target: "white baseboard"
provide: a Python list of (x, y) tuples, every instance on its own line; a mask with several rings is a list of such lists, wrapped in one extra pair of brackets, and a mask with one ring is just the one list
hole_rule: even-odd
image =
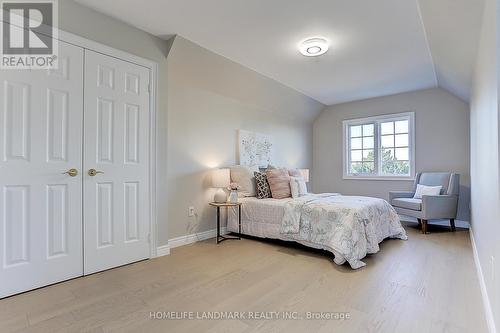
[(156, 257), (167, 256), (165, 255), (170, 255), (170, 248), (169, 244), (165, 245), (164, 245), (157, 247), (157, 252)]
[[(170, 250), (173, 248), (194, 243), (200, 241), (212, 238), (215, 238), (216, 234), (216, 229), (206, 231), (178, 237), (168, 240), (168, 244), (157, 247), (157, 253), (156, 257), (167, 256), (165, 255), (170, 255)], [(221, 235), (227, 234), (227, 230), (226, 227), (221, 227)]]
[[(169, 248), (173, 248), (194, 243), (200, 241), (208, 239), (213, 238), (216, 236), (216, 229), (206, 231), (178, 237), (171, 239), (168, 242)], [(221, 230), (221, 234), (226, 234), (227, 232), (226, 227), (222, 227)]]
[(472, 246), (473, 250), (473, 255), (476, 268), (482, 296), (486, 319), (488, 327), (490, 333), (497, 333), (493, 314), (491, 307), (491, 305), (487, 291), (483, 273), (481, 265), (479, 259), (476, 245), (474, 237), (472, 228), (469, 228), (469, 233)]

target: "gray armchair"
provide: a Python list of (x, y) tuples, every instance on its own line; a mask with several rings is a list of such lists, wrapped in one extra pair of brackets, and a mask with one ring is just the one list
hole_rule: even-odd
[[(455, 225), (454, 221), (456, 217), (457, 212), (459, 188), (459, 175), (454, 173), (440, 173), (435, 172), (431, 173), (418, 173), (415, 180), (412, 192), (404, 192), (398, 191), (389, 193), (389, 199), (390, 203), (399, 214), (417, 218), (422, 227), (422, 232), (427, 234), (427, 228), (428, 220), (435, 219), (449, 219), (452, 231), (455, 231)], [(413, 199), (417, 184), (432, 186), (442, 186), (440, 195), (431, 196), (427, 195), (422, 196), (422, 199)]]

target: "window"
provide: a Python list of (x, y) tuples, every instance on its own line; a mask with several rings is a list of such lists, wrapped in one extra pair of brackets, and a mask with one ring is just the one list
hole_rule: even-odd
[(351, 179), (410, 179), (414, 177), (414, 112), (396, 114), (343, 121), (344, 141), (344, 178)]

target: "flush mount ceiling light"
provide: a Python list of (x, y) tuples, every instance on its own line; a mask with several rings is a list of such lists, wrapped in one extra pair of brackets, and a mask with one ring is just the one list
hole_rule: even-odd
[(299, 44), (299, 50), (302, 55), (310, 57), (320, 56), (328, 51), (328, 42), (325, 38), (319, 37), (313, 37), (315, 38), (310, 38), (306, 39)]

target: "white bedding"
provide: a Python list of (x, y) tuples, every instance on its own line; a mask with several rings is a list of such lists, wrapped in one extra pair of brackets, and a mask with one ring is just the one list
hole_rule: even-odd
[[(329, 193), (311, 195), (295, 199), (259, 199), (252, 197), (239, 199), (242, 203), (242, 233), (258, 237), (294, 241), (310, 247), (322, 249), (332, 252), (335, 256), (334, 261), (339, 265), (348, 261), (352, 268), (356, 269), (366, 265), (360, 260), (369, 253), (376, 253), (379, 249), (378, 244), (384, 239), (389, 237), (394, 238), (407, 239), (406, 234), (394, 209), (384, 200), (375, 198), (344, 196)], [(233, 232), (238, 231), (236, 210), (229, 211), (227, 230)]]

